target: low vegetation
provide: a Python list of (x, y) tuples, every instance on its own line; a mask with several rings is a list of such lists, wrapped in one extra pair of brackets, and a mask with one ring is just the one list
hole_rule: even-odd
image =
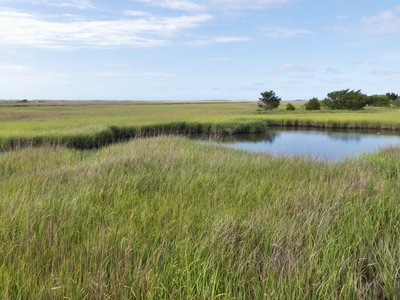
[(367, 95), (362, 93), (361, 90), (356, 91), (347, 89), (348, 90), (333, 91), (335, 92), (328, 93), (327, 97), (324, 100), (320, 101), (316, 98), (311, 99), (305, 106), (305, 110), (318, 110), (322, 107), (333, 110), (359, 110), (363, 109), (367, 106), (378, 107), (390, 107), (391, 105), (395, 106), (399, 98), (398, 94), (392, 93), (388, 93), (385, 95)]
[(367, 95), (362, 93), (360, 89), (356, 91), (347, 89), (347, 90), (336, 91), (328, 93), (327, 97), (323, 100), (324, 106), (330, 109), (337, 110), (335, 109), (348, 110), (356, 110), (363, 109), (367, 104)]
[(398, 108), (400, 108), (400, 98), (392, 102), (394, 104), (392, 105)]
[(286, 110), (289, 111), (295, 111), (296, 109), (295, 107), (292, 103), (288, 103), (286, 107)]
[(276, 159), (266, 155), (253, 155), (177, 137), (163, 137), (136, 140), (95, 151), (80, 151), (46, 147), (19, 150), (0, 154), (0, 299), (125, 299), (129, 298), (158, 299), (235, 299), (286, 298), (391, 299), (400, 292), (400, 255), (398, 193), (400, 186), (400, 151), (392, 149), (339, 164), (328, 164), (298, 158)]
[(367, 96), (367, 99), (366, 104), (370, 106), (379, 107), (389, 107), (391, 103), (390, 99), (388, 96), (384, 95), (369, 95), (371, 96)]
[(81, 149), (85, 149), (98, 147), (140, 136), (152, 136), (162, 134), (229, 134), (259, 132), (263, 132), (270, 126), (364, 129), (400, 130), (400, 110), (395, 108), (383, 108), (367, 107), (360, 111), (325, 110), (317, 111), (305, 111), (303, 102), (291, 102), (296, 109), (288, 113), (283, 105), (272, 111), (255, 111), (255, 102), (210, 102), (200, 103), (144, 102), (48, 102), (30, 101), (26, 103), (6, 102), (0, 104), (0, 149), (5, 150), (22, 146), (54, 144)]
[(396, 93), (391, 92), (387, 93), (386, 92), (386, 96), (390, 101), (394, 101), (399, 100), (400, 96)]
[[(297, 110), (287, 112), (284, 106), (271, 111), (256, 112), (254, 102), (169, 103), (151, 102), (29, 102), (3, 102), (0, 106), (0, 232), (0, 299), (158, 299), (163, 298), (178, 299), (341, 298), (392, 298), (400, 293), (400, 258), (398, 194), (400, 187), (400, 149), (390, 149), (340, 163), (326, 163), (299, 158), (277, 158), (221, 148), (185, 138), (157, 135), (226, 134), (263, 132), (270, 126), (302, 126), (328, 128), (378, 128), (382, 130), (400, 130), (400, 109), (367, 107), (360, 111), (305, 111), (303, 102), (289, 103)], [(106, 147), (102, 146), (135, 138), (142, 138)]]
[(319, 110), (321, 109), (321, 105), (319, 99), (317, 98), (313, 98), (309, 100), (305, 105), (305, 110)]

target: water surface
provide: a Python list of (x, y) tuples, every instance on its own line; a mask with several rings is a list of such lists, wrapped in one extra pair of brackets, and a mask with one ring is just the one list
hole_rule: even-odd
[(358, 131), (330, 131), (289, 129), (281, 129), (277, 130), (271, 130), (263, 134), (238, 135), (233, 137), (223, 138), (216, 143), (228, 147), (259, 153), (269, 153), (278, 156), (290, 156), (297, 155), (326, 160), (341, 161), (348, 157), (356, 156), (368, 152), (374, 152), (392, 146), (400, 146), (400, 135), (390, 134), (384, 132)]

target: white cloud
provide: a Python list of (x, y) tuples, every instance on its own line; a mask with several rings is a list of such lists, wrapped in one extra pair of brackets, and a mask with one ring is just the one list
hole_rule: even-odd
[(218, 37), (214, 37), (205, 39), (200, 39), (192, 41), (186, 44), (191, 45), (202, 46), (212, 44), (222, 44), (227, 43), (244, 42), (249, 41), (252, 39), (251, 38), (243, 36), (222, 36)]
[(83, 9), (95, 8), (95, 6), (90, 2), (92, 1), (84, 0), (70, 0), (68, 1), (61, 1), (58, 3), (53, 1), (51, 2), (46, 2), (48, 3), (55, 6), (62, 7), (70, 7), (74, 8)]
[(127, 16), (136, 17), (153, 17), (153, 15), (147, 12), (139, 10), (126, 10), (122, 12), (124, 13), (123, 14)]
[(25, 74), (30, 72), (31, 70), (29, 67), (20, 65), (7, 63), (2, 63), (4, 64), (0, 64), (0, 73), (4, 75), (17, 74)]
[(279, 27), (273, 26), (274, 27), (269, 27), (265, 28), (265, 32), (268, 38), (292, 38), (308, 36), (312, 34), (312, 31), (306, 29), (296, 28)]
[(0, 12), (0, 45), (4, 45), (8, 44), (47, 48), (65, 49), (81, 47), (116, 47), (120, 46), (139, 47), (161, 46), (169, 44), (168, 37), (173, 37), (184, 30), (198, 26), (210, 20), (211, 16), (207, 14), (201, 14), (188, 16), (143, 18), (129, 19), (105, 20), (83, 20), (55, 21), (49, 20), (44, 16), (31, 13), (19, 12), (11, 10), (4, 10)]
[(270, 6), (286, 4), (290, 2), (292, 0), (210, 0), (210, 4), (213, 6), (217, 7), (221, 7), (229, 9), (245, 9), (243, 8), (253, 9)]
[(213, 39), (216, 43), (225, 43), (238, 42), (242, 42), (249, 41), (250, 39), (249, 37), (237, 36), (223, 36), (221, 37), (217, 37)]
[(161, 7), (175, 10), (192, 11), (201, 11), (205, 9), (205, 7), (201, 5), (191, 1), (187, 0), (136, 0), (134, 1), (144, 3), (146, 4), (157, 7)]
[(95, 73), (96, 76), (103, 77), (172, 77), (176, 76), (175, 74), (164, 72), (150, 72), (152, 71), (144, 72), (124, 71), (119, 72), (117, 71), (115, 72), (111, 71), (107, 71), (105, 72), (99, 72)]
[(266, 7), (287, 4), (293, 0), (205, 0), (196, 2), (187, 0), (134, 0), (135, 2), (139, 2), (156, 7), (160, 7), (177, 10), (194, 11), (198, 11), (214, 9), (236, 10), (245, 9), (254, 9)]
[(94, 4), (89, 0), (0, 0), (0, 3), (18, 3), (23, 4), (25, 3), (41, 5), (48, 5), (58, 7), (67, 7), (79, 9), (86, 9), (95, 8)]
[(383, 11), (374, 16), (366, 17), (362, 17), (361, 21), (364, 26), (365, 30), (370, 33), (385, 34), (396, 33), (400, 33), (400, 5), (391, 10)]

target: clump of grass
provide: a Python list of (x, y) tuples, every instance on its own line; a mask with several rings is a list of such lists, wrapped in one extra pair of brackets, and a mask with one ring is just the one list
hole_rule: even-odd
[[(270, 298), (395, 298), (400, 291), (399, 281), (400, 257), (398, 193), (400, 189), (399, 149), (393, 149), (337, 164), (330, 164), (298, 158), (276, 158), (220, 148), (177, 137), (160, 137), (140, 139), (98, 150), (80, 151), (58, 147), (29, 148), (0, 154), (0, 299), (83, 298), (144, 298), (149, 299), (172, 298), (239, 299)], [(132, 130), (117, 132), (129, 139)]]
[(140, 127), (122, 127), (112, 126), (98, 133), (54, 136), (43, 137), (39, 136), (30, 138), (26, 137), (16, 137), (5, 139), (0, 144), (0, 150), (9, 150), (24, 147), (35, 147), (45, 145), (60, 145), (76, 149), (84, 150), (103, 147), (114, 143), (128, 140), (137, 137), (151, 137), (165, 135), (182, 135), (186, 136), (199, 135), (230, 135), (244, 133), (261, 133), (266, 131), (266, 124), (261, 121), (244, 121), (236, 123), (218, 124), (206, 124), (179, 122), (163, 124), (147, 125)]

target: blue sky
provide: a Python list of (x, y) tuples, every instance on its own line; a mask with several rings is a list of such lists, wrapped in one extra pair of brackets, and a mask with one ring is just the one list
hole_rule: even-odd
[(330, 91), (344, 88), (361, 89), (367, 93), (400, 92), (400, 2), (392, 0), (205, 0), (198, 1), (175, 0), (0, 0), (0, 99), (98, 99), (189, 100), (212, 99), (255, 100), (261, 91), (272, 89), (284, 99), (307, 99), (313, 97), (323, 97)]

